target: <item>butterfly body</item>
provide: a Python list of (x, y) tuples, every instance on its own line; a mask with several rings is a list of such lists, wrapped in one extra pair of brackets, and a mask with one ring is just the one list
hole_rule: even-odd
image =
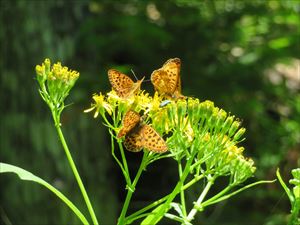
[(141, 151), (144, 147), (150, 151), (158, 153), (162, 153), (168, 150), (168, 148), (163, 138), (149, 125), (140, 123), (140, 115), (136, 112), (130, 109), (125, 115), (123, 119), (123, 126), (119, 133), (118, 133), (117, 137), (125, 136), (124, 147), (129, 151), (136, 152)]
[(116, 92), (119, 97), (126, 98), (138, 93), (140, 90), (141, 83), (143, 82), (144, 78), (141, 79), (136, 82), (132, 81), (132, 79), (126, 75), (114, 69), (110, 69), (108, 72), (108, 74), (109, 80), (112, 86), (112, 89)]
[(161, 136), (150, 126), (146, 124), (145, 124), (135, 127), (126, 137), (124, 143), (125, 146), (128, 151), (137, 152), (142, 150), (142, 148), (145, 148), (152, 152), (161, 153), (165, 152), (169, 149), (168, 148), (165, 142)]

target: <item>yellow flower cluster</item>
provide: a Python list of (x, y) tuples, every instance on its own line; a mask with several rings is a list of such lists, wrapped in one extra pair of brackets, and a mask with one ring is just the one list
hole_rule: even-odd
[(68, 67), (64, 66), (61, 65), (61, 62), (54, 63), (51, 69), (50, 66), (51, 64), (50, 59), (45, 59), (44, 63), (41, 64), (43, 65), (36, 65), (36, 71), (37, 75), (42, 77), (47, 80), (60, 80), (66, 83), (72, 82), (72, 81), (76, 80), (79, 76), (79, 72), (78, 72), (74, 70), (69, 70)]
[(240, 127), (242, 123), (233, 116), (227, 114), (224, 110), (214, 106), (214, 102), (206, 101), (201, 102), (196, 98), (180, 96), (180, 98), (173, 98), (169, 93), (168, 98), (160, 93), (156, 92), (151, 96), (143, 90), (131, 89), (131, 94), (125, 97), (120, 95), (114, 88), (105, 95), (101, 93), (93, 95), (94, 101), (89, 109), (84, 112), (89, 112), (94, 111), (94, 118), (100, 114), (107, 123), (106, 113), (110, 115), (114, 121), (112, 124), (106, 124), (117, 133), (122, 125), (121, 122), (126, 112), (133, 110), (137, 112), (143, 112), (142, 120), (146, 123), (151, 123), (151, 126), (160, 134), (165, 134), (168, 136), (166, 141), (172, 156), (177, 160), (190, 157), (196, 152), (195, 162), (205, 159), (206, 168), (218, 170), (220, 174), (234, 174), (234, 182), (240, 182), (253, 174), (256, 169), (253, 160), (243, 156), (244, 148), (236, 146), (243, 140), (242, 136), (245, 132), (245, 128)]
[(147, 93), (140, 91), (137, 95), (133, 95), (127, 98), (122, 98), (118, 96), (114, 90), (113, 90), (104, 95), (100, 92), (99, 94), (94, 94), (92, 98), (94, 101), (89, 109), (84, 110), (84, 112), (90, 112), (95, 110), (94, 115), (94, 119), (100, 114), (107, 112), (110, 115), (118, 109), (123, 114), (130, 109), (133, 108), (138, 112), (143, 111), (147, 114), (151, 115), (151, 113), (159, 111), (163, 109), (160, 106), (162, 99), (157, 93), (152, 97)]
[(51, 68), (50, 59), (45, 59), (42, 65), (36, 65), (35, 69), (37, 76), (37, 80), (40, 86), (40, 93), (45, 102), (49, 105), (50, 108), (59, 108), (60, 110), (64, 108), (64, 101), (67, 96), (74, 85), (79, 76), (79, 72), (72, 70), (65, 66), (62, 66), (60, 62), (55, 63)]

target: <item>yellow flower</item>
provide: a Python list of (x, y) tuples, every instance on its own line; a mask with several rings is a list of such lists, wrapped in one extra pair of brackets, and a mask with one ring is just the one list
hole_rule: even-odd
[(157, 92), (156, 91), (152, 99), (152, 100), (148, 106), (149, 110), (149, 111), (153, 111), (155, 112), (159, 110), (160, 110), (161, 107), (160, 106), (162, 99), (163, 98), (159, 96)]
[(126, 112), (130, 107), (133, 103), (134, 103), (135, 99), (134, 95), (131, 96), (127, 98), (123, 98), (117, 95), (117, 93), (113, 90), (107, 93), (107, 101), (111, 106), (114, 109), (118, 106), (121, 111), (125, 110)]
[(61, 80), (67, 83), (70, 82), (71, 82), (75, 79), (76, 80), (79, 76), (79, 72), (78, 72), (74, 70), (69, 70), (68, 67), (64, 66), (61, 65), (61, 62), (58, 62), (53, 65), (51, 72), (49, 75), (50, 76), (49, 78), (53, 80), (57, 80), (55, 79)]
[(148, 95), (150, 94), (143, 91), (142, 91), (138, 94), (140, 95), (136, 95), (135, 100), (136, 105), (137, 107), (137, 111), (139, 111), (144, 110), (147, 114), (152, 108), (153, 100), (151, 96)]
[(185, 134), (189, 142), (192, 142), (194, 139), (194, 135), (195, 137), (194, 131), (190, 123), (189, 124), (189, 120), (186, 116), (184, 119), (184, 124), (186, 124), (184, 131)]
[(105, 96), (101, 94), (101, 92), (100, 91), (99, 95), (95, 94), (93, 96), (93, 100), (96, 102), (91, 105), (91, 108), (84, 110), (85, 113), (90, 112), (94, 110), (95, 110), (94, 117), (95, 118), (99, 115), (99, 111), (100, 113), (104, 113), (104, 110), (108, 112), (109, 115), (111, 115), (113, 110), (112, 106), (106, 101), (105, 100)]

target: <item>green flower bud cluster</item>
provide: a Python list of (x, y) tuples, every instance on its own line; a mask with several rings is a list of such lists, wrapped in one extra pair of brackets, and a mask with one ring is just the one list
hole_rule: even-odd
[[(195, 157), (194, 160), (197, 164), (196, 175), (201, 171), (209, 171), (220, 176), (230, 175), (232, 183), (236, 184), (242, 182), (253, 175), (256, 169), (253, 160), (243, 157), (244, 148), (236, 145), (243, 140), (242, 136), (245, 132), (245, 128), (240, 127), (240, 122), (234, 116), (230, 116), (222, 109), (215, 107), (213, 102), (209, 101), (200, 102), (198, 99), (188, 98), (185, 100), (173, 101), (166, 106), (165, 113), (159, 116), (159, 120), (163, 120), (166, 130), (172, 130), (172, 135), (167, 139), (168, 145), (176, 160), (180, 160), (184, 157)], [(152, 126), (156, 127), (157, 123)]]

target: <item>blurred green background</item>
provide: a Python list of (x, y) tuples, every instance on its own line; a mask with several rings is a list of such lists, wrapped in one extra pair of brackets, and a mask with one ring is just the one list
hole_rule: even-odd
[[(132, 68), (139, 79), (145, 75), (149, 80), (152, 70), (159, 68), (168, 58), (179, 57), (182, 61), (182, 72), (183, 94), (214, 101), (216, 105), (240, 118), (247, 130), (246, 139), (242, 144), (246, 148), (245, 155), (254, 159), (257, 167), (256, 177), (252, 181), (263, 179), (275, 179), (275, 169), (279, 166), (286, 182), (290, 177), (290, 170), (300, 166), (300, 27), (300, 2), (285, 0), (264, 1), (260, 0), (236, 1), (159, 0), (147, 1), (130, 0), (116, 1), (69, 1), (1, 0), (0, 42), (1, 46), (1, 134), (0, 161), (17, 165), (34, 173), (59, 188), (81, 208), (85, 207), (57, 137), (48, 109), (39, 96), (34, 67), (48, 57), (54, 62), (59, 61), (71, 68), (79, 71), (81, 75), (66, 102), (73, 104), (64, 111), (62, 124), (67, 139), (100, 221), (104, 224), (114, 224), (122, 206), (125, 190), (122, 176), (110, 154), (110, 139), (107, 131), (99, 119), (94, 121), (91, 114), (84, 114), (83, 110), (90, 106), (92, 94), (100, 91), (105, 92), (110, 89), (106, 70), (113, 67), (131, 75)], [(33, 183), (22, 182), (13, 175), (0, 175), (0, 224), (79, 224), (77, 218), (53, 194)], [(289, 212), (289, 201), (277, 181), (271, 185), (261, 185), (210, 208), (196, 218), (195, 224), (221, 225), (255, 224), (284, 225)], [(174, 163), (171, 159), (152, 164), (141, 179), (130, 208), (132, 212), (169, 192), (176, 181), (177, 175), (174, 171)], [(128, 153), (131, 170), (136, 170), (141, 155)], [(146, 82), (143, 86), (153, 93), (151, 82)], [(196, 188), (190, 195), (190, 199), (195, 199)]]

